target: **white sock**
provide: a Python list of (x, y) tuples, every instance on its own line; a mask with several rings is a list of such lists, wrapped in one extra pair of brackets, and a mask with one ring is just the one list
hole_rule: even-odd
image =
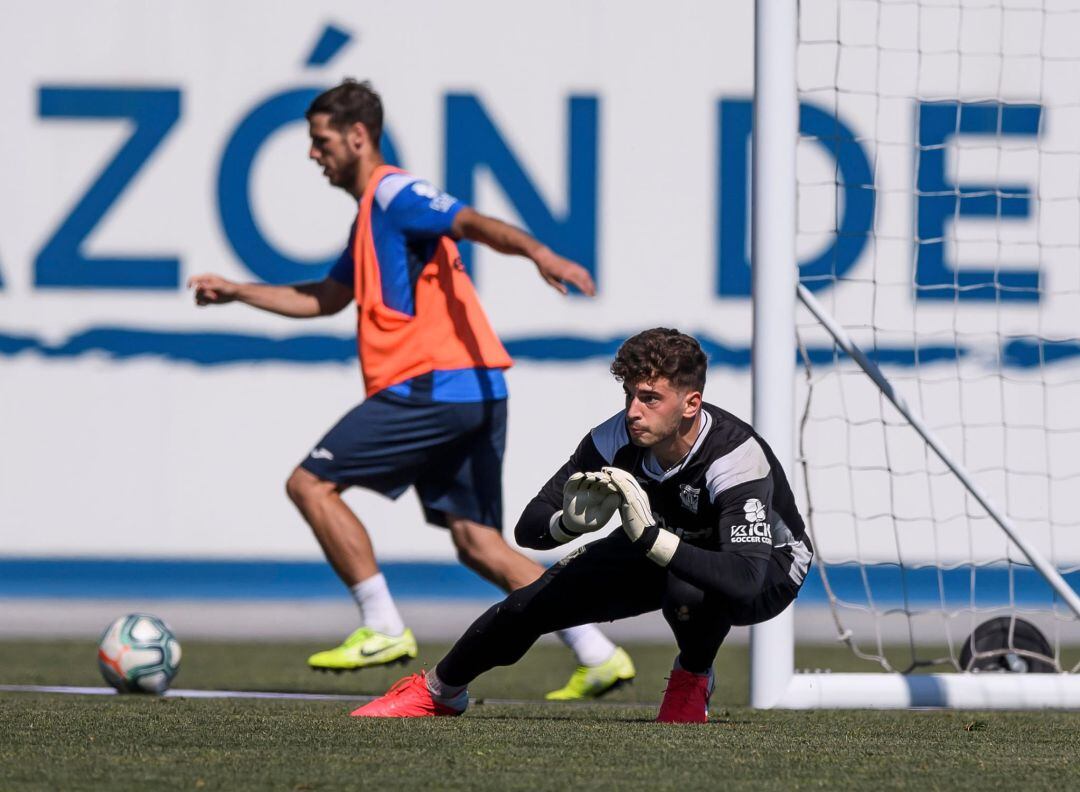
[(600, 665), (611, 659), (617, 648), (596, 626), (589, 624), (565, 629), (558, 631), (558, 636), (576, 656), (579, 665), (590, 667)]
[(362, 624), (378, 632), (393, 636), (401, 635), (405, 628), (401, 617), (391, 596), (385, 579), (382, 573), (378, 573), (358, 583), (350, 588), (354, 598), (360, 610)]
[(464, 709), (468, 704), (467, 686), (451, 686), (441, 680), (434, 669), (425, 672), (425, 678), (428, 689), (435, 701), (456, 709)]

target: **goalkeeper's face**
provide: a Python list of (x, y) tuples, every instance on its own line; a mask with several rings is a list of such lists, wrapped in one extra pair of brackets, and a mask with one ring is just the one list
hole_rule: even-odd
[(626, 401), (626, 424), (630, 439), (636, 446), (648, 448), (672, 443), (693, 423), (700, 409), (701, 393), (688, 388), (679, 388), (663, 376), (655, 379), (623, 384)]

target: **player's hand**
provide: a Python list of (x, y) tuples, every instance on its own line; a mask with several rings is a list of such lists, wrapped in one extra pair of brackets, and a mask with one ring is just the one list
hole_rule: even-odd
[(612, 485), (607, 474), (596, 472), (578, 472), (571, 476), (564, 487), (563, 494), (563, 524), (566, 529), (580, 534), (598, 530), (608, 523), (614, 513), (618, 509), (621, 499), (616, 488)]
[(624, 531), (632, 542), (638, 542), (650, 529), (655, 527), (656, 521), (652, 513), (650, 503), (647, 495), (633, 475), (626, 471), (612, 467), (603, 467), (602, 472), (607, 474), (609, 480), (619, 494), (619, 509)]
[(193, 276), (189, 280), (187, 286), (195, 291), (194, 297), (197, 305), (202, 306), (213, 304), (225, 304), (238, 299), (239, 285), (213, 274), (201, 274)]
[(612, 485), (619, 491), (620, 499), (619, 508), (624, 531), (631, 542), (643, 552), (652, 561), (662, 567), (668, 567), (680, 545), (680, 538), (674, 533), (659, 527), (652, 512), (648, 496), (634, 477), (630, 473), (614, 467), (604, 467), (601, 471), (607, 474)]
[(541, 276), (548, 284), (563, 294), (568, 294), (567, 284), (571, 284), (588, 296), (595, 296), (596, 290), (594, 281), (589, 271), (579, 264), (559, 255), (544, 246), (535, 256), (534, 261)]

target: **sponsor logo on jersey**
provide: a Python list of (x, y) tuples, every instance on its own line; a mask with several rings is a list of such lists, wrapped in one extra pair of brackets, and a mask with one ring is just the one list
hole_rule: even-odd
[(764, 506), (760, 500), (756, 498), (752, 498), (747, 500), (744, 505), (745, 519), (750, 523), (755, 523), (764, 521), (766, 517)]
[(454, 204), (455, 200), (452, 196), (440, 191), (428, 182), (418, 181), (413, 183), (411, 187), (414, 193), (422, 197), (431, 199), (429, 205), (432, 210), (445, 213)]
[(324, 448), (319, 447), (310, 452), (310, 457), (314, 459), (320, 459), (333, 460), (334, 456), (332, 452)]
[(432, 199), (436, 197), (440, 194), (440, 191), (427, 181), (416, 181), (411, 184), (411, 188), (414, 193), (421, 197)]
[(680, 499), (683, 507), (693, 513), (697, 513), (699, 506), (700, 489), (691, 487), (684, 483), (680, 488)]
[(762, 522), (745, 524), (738, 524), (731, 527), (731, 543), (761, 543), (772, 544), (772, 538), (771, 527), (768, 523)]

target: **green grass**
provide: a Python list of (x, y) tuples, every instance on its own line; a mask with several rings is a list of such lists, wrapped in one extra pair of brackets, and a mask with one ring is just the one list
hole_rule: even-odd
[[(1057, 713), (876, 712), (759, 712), (746, 709), (747, 656), (742, 647), (725, 647), (717, 663), (718, 686), (710, 725), (676, 726), (651, 723), (672, 656), (670, 647), (634, 646), (631, 650), (639, 669), (638, 682), (606, 699), (620, 705), (479, 704), (463, 718), (387, 721), (349, 719), (350, 703), (89, 697), (36, 694), (0, 694), (0, 790), (169, 789), (210, 790), (263, 789), (302, 790), (367, 789), (652, 789), (751, 788), (755, 790), (821, 788), (946, 789), (969, 788), (1069, 788), (1080, 784), (1080, 715)], [(187, 643), (178, 687), (330, 692), (362, 695), (382, 692), (403, 669), (336, 676), (312, 674), (302, 666), (310, 645)], [(92, 642), (0, 642), (0, 683), (99, 685)], [(492, 671), (472, 687), (476, 697), (532, 700), (563, 683), (571, 668), (568, 654), (558, 645), (539, 645), (516, 667)], [(798, 665), (841, 670), (852, 665), (845, 650), (831, 647), (802, 654)], [(421, 659), (431, 663), (446, 647), (428, 645)]]

